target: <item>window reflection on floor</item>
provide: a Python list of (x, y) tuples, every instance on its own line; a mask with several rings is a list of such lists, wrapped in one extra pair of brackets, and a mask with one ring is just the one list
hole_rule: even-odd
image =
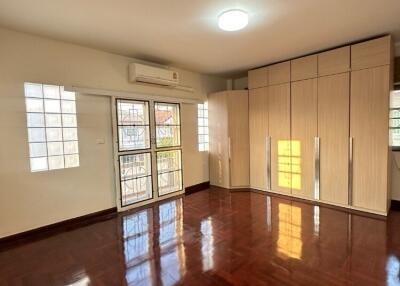
[(160, 228), (159, 239), (160, 249), (161, 279), (163, 285), (173, 285), (185, 275), (186, 269), (186, 261), (185, 250), (183, 242), (183, 216), (182, 199), (179, 199), (165, 203), (159, 206), (159, 220)]
[(214, 244), (213, 225), (212, 218), (210, 215), (208, 218), (201, 221), (201, 229), (202, 237), (201, 242), (202, 250), (201, 248), (202, 256), (202, 262), (203, 270), (204, 272), (213, 269), (214, 265)]
[(301, 142), (297, 140), (278, 140), (278, 186), (284, 188), (299, 190), (301, 189)]
[(388, 257), (386, 268), (387, 278), (387, 285), (390, 286), (396, 286), (400, 285), (400, 263), (399, 259), (395, 256), (392, 255)]
[(151, 255), (152, 246), (151, 248), (152, 238), (149, 233), (152, 225), (152, 220), (151, 209), (139, 212), (123, 218), (123, 227), (124, 247), (125, 263), (127, 268), (126, 275), (126, 280), (128, 285), (134, 285), (138, 283), (152, 284), (151, 278), (154, 271), (154, 266), (151, 259), (152, 253)]
[(277, 245), (278, 255), (283, 258), (290, 258), (301, 259), (302, 253), (302, 240), (301, 233), (302, 235), (301, 224), (302, 220), (301, 213), (301, 208), (286, 204), (280, 203), (278, 211), (278, 240)]

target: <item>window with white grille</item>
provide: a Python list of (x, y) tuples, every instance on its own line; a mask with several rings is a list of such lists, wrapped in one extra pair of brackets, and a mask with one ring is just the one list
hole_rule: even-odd
[(24, 83), (26, 108), (30, 163), (30, 168), (32, 172), (43, 171), (75, 167), (79, 167), (79, 156), (77, 126), (75, 94), (76, 93), (65, 91), (63, 86), (47, 85), (36, 83)]
[(391, 146), (395, 149), (400, 149), (400, 90), (397, 90), (392, 92), (391, 96), (390, 117), (390, 139)]
[(198, 105), (198, 147), (199, 151), (208, 151), (209, 149), (209, 143), (208, 122), (208, 105), (206, 101), (205, 103), (199, 104)]

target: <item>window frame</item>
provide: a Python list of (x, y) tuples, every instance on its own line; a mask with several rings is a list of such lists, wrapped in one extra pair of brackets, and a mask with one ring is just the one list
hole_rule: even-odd
[[(207, 102), (199, 103), (197, 105), (197, 138), (198, 152), (209, 152), (209, 126), (208, 115), (209, 111), (208, 106), (208, 102), (206, 101)], [(207, 126), (203, 125), (200, 125), (200, 119), (205, 120), (203, 119), (207, 119)], [(200, 136), (207, 136), (207, 142), (200, 142)], [(200, 128), (207, 128), (207, 134), (201, 134), (200, 132)], [(202, 110), (203, 111), (203, 115), (201, 118), (199, 115), (200, 105), (202, 105), (201, 111)], [(207, 117), (204, 117), (204, 112), (207, 111)], [(201, 145), (203, 146), (203, 150), (202, 151), (200, 147)], [(203, 107), (206, 105), (204, 104), (207, 104), (207, 108)]]
[(396, 110), (398, 110), (400, 113), (400, 105), (397, 107), (393, 107), (391, 106), (392, 102), (392, 96), (393, 98), (394, 94), (398, 94), (399, 100), (400, 98), (400, 89), (396, 89), (392, 91), (390, 100), (389, 115), (389, 125), (388, 123), (389, 131), (389, 138), (390, 142), (389, 143), (391, 150), (396, 151), (400, 151), (400, 144), (397, 145), (393, 145), (393, 141), (392, 139), (393, 133), (392, 135), (392, 130), (400, 130), (400, 126), (398, 127), (391, 127), (390, 125), (390, 121), (393, 119), (400, 119), (400, 117), (391, 117), (391, 111)]
[[(31, 173), (46, 172), (80, 167), (80, 160), (78, 127), (77, 104), (76, 92), (66, 91), (64, 86), (55, 84), (32, 82), (24, 82), (24, 92), (25, 108), (26, 124), (30, 171)], [(46, 154), (42, 156), (32, 156), (31, 147), (35, 144), (45, 144)], [(57, 143), (62, 145), (62, 153), (55, 155), (49, 155), (49, 143)], [(41, 111), (30, 111), (28, 105), (28, 100), (34, 100), (41, 101)], [(36, 159), (41, 158), (46, 160), (46, 168), (38, 169), (33, 169), (32, 159)], [(47, 115), (55, 115), (60, 118), (60, 126), (48, 126), (47, 121)], [(32, 114), (40, 115), (43, 121), (42, 126), (32, 126), (29, 119)], [(40, 86), (41, 96), (31, 96), (27, 94), (27, 86)], [(31, 130), (43, 130), (44, 141), (31, 140)], [(60, 133), (60, 140), (53, 140), (49, 141), (48, 136), (48, 130), (52, 130), (59, 129)], [(60, 109), (56, 112), (46, 112), (46, 102), (52, 102), (50, 101), (56, 102)], [(52, 168), (50, 162), (50, 158), (62, 157), (62, 167), (58, 168)], [(57, 89), (58, 97), (45, 97), (45, 87), (55, 88)], [(74, 129), (76, 133), (76, 139), (70, 140), (65, 140), (65, 131), (68, 129)], [(63, 102), (73, 102), (74, 106), (74, 112), (63, 112)], [(64, 125), (64, 115), (69, 115), (74, 116), (75, 126)], [(66, 143), (68, 143), (73, 141), (77, 148), (76, 152), (70, 153), (66, 153)], [(77, 165), (66, 166), (66, 158), (70, 156), (77, 156)], [(73, 93), (73, 99), (68, 98), (64, 98), (64, 92)]]
[[(181, 103), (169, 102), (157, 101), (153, 101), (154, 118), (155, 136), (154, 141), (155, 139), (155, 149), (160, 150), (172, 148), (181, 148), (182, 146), (182, 132), (181, 111)], [(163, 125), (165, 124), (157, 124), (156, 113), (156, 105), (158, 104), (166, 104), (179, 106), (178, 107), (179, 124)], [(159, 126), (168, 126), (175, 127), (179, 126), (179, 144), (177, 145), (163, 146), (158, 146), (157, 133), (157, 127)]]

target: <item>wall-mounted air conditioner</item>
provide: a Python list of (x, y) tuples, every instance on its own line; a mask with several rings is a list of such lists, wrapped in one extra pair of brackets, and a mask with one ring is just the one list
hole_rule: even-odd
[(178, 72), (171, 70), (152, 66), (135, 63), (130, 63), (129, 66), (129, 81), (132, 82), (148, 83), (174, 87), (179, 85), (179, 76)]

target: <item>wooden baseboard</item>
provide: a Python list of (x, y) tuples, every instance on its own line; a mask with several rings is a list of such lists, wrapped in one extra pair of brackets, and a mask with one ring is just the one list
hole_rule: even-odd
[(191, 186), (185, 188), (185, 194), (189, 195), (194, 193), (197, 192), (207, 189), (210, 187), (210, 182), (208, 181), (209, 182), (205, 182)]
[(24, 243), (28, 241), (34, 241), (39, 240), (45, 237), (66, 231), (75, 229), (79, 227), (106, 220), (113, 217), (117, 215), (117, 207), (112, 208), (108, 209), (89, 214), (75, 218), (70, 219), (52, 224), (41, 227), (5, 237), (0, 238), (0, 250)]

